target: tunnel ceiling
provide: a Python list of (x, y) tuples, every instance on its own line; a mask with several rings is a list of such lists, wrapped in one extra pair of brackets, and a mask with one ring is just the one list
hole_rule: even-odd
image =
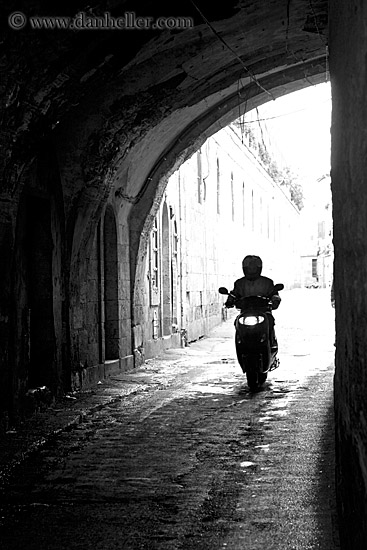
[(81, 11), (92, 17), (108, 12), (115, 17), (131, 12), (144, 16), (183, 16), (192, 18), (193, 27), (185, 30), (31, 30), (29, 23), (21, 30), (6, 29), (3, 40), (1, 92), (2, 98), (2, 186), (4, 192), (16, 193), (25, 171), (43, 140), (53, 140), (63, 167), (64, 196), (66, 213), (75, 211), (75, 200), (81, 210), (91, 213), (114, 185), (117, 195), (136, 205), (144, 194), (151, 195), (147, 183), (159, 177), (202, 140), (253, 106), (292, 91), (327, 79), (327, 0), (229, 0), (219, 5), (205, 0), (185, 1), (164, 8), (161, 2), (79, 2), (67, 4), (63, 2), (4, 2), (2, 9), (5, 18), (16, 10), (26, 15), (73, 16)]

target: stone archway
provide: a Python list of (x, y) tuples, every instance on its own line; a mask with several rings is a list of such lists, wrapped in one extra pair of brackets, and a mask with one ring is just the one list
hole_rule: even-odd
[[(4, 37), (7, 53), (3, 63), (7, 70), (1, 82), (5, 100), (2, 105), (1, 214), (1, 248), (7, 260), (0, 268), (3, 285), (0, 295), (0, 370), (4, 381), (18, 377), (20, 370), (11, 356), (27, 327), (27, 318), (20, 320), (18, 331), (13, 332), (13, 301), (9, 297), (16, 281), (12, 266), (17, 259), (16, 224), (22, 208), (19, 204), (19, 188), (36, 155), (41, 140), (55, 140), (61, 174), (63, 205), (65, 209), (65, 246), (62, 277), (66, 283), (60, 295), (66, 296), (64, 310), (69, 311), (69, 290), (73, 306), (79, 299), (78, 269), (89, 249), (89, 242), (109, 197), (113, 196), (120, 219), (129, 234), (130, 283), (134, 289), (133, 325), (137, 325), (145, 307), (136, 296), (139, 283), (145, 279), (144, 258), (151, 220), (150, 210), (158, 207), (167, 176), (211, 134), (247, 108), (327, 78), (327, 51), (328, 3), (330, 7), (330, 50), (333, 96), (333, 176), (336, 315), (337, 319), (336, 386), (340, 493), (344, 502), (341, 513), (345, 519), (345, 540), (355, 549), (367, 540), (366, 514), (367, 458), (365, 431), (367, 412), (364, 396), (367, 385), (365, 328), (366, 234), (365, 135), (366, 121), (365, 90), (366, 8), (363, 2), (336, 0), (295, 0), (288, 2), (231, 1), (221, 5), (202, 0), (198, 11), (192, 3), (185, 5), (186, 15), (193, 18), (194, 28), (181, 31), (167, 29), (162, 32), (135, 30), (128, 34), (86, 31), (34, 31), (28, 26), (22, 30), (8, 29)], [(66, 363), (77, 362), (78, 355), (69, 353), (68, 313), (57, 313), (56, 350), (64, 349), (63, 368), (57, 367), (58, 388), (62, 386), (60, 372), (71, 372)], [(38, 14), (50, 15), (48, 3), (10, 2), (5, 3), (9, 12), (22, 9), (27, 15)], [(131, 5), (154, 16), (165, 13), (159, 1), (152, 4), (141, 1)], [(94, 7), (95, 14), (109, 10), (112, 15), (121, 15), (120, 5), (108, 0)], [(182, 15), (182, 4), (171, 6), (169, 15)], [(71, 307), (70, 314), (77, 324), (80, 318), (76, 307)], [(349, 477), (350, 463), (359, 475)], [(355, 497), (347, 496), (350, 486), (356, 489)], [(89, 3), (81, 1), (78, 8), (87, 10)]]

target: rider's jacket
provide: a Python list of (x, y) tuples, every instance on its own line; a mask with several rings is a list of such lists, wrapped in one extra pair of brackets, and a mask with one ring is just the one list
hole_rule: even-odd
[[(264, 276), (260, 276), (254, 280), (251, 280), (245, 277), (243, 277), (235, 281), (233, 290), (230, 292), (238, 298), (252, 296), (268, 296), (271, 292), (274, 286), (273, 281), (269, 278)], [(230, 295), (226, 302), (227, 307), (230, 307), (234, 305), (234, 299)], [(280, 302), (280, 300), (278, 293), (274, 293), (275, 296), (278, 296)]]

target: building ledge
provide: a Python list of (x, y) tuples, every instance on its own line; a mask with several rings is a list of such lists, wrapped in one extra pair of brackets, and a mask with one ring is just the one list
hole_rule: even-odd
[(100, 381), (109, 377), (110, 376), (131, 370), (134, 368), (134, 355), (126, 355), (128, 356), (113, 360), (107, 360), (102, 364), (92, 366), (83, 368), (79, 371), (72, 373), (71, 380), (71, 386), (73, 391), (79, 391), (90, 387), (96, 384)]

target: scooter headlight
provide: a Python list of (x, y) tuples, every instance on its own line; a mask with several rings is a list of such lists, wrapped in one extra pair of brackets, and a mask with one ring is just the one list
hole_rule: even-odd
[(260, 315), (256, 316), (250, 316), (240, 317), (239, 319), (239, 323), (244, 325), (247, 326), (254, 326), (258, 324), (260, 324), (265, 321), (265, 320), (264, 316)]

